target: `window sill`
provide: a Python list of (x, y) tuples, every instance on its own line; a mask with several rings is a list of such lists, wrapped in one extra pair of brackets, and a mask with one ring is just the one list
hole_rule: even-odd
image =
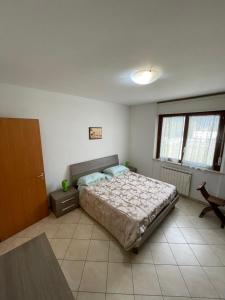
[(191, 166), (185, 165), (181, 165), (183, 164), (164, 160), (162, 160), (158, 159), (154, 158), (153, 157), (153, 161), (157, 161), (163, 163), (169, 164), (182, 167), (188, 170), (188, 169), (193, 170), (191, 169), (195, 170), (200, 171), (207, 173), (212, 173), (218, 175), (225, 175), (225, 173), (218, 171), (202, 168)]

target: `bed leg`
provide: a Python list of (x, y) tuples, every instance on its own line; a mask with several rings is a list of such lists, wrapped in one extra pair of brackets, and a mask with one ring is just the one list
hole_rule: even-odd
[(132, 250), (134, 254), (138, 254), (139, 249), (136, 247), (132, 249)]

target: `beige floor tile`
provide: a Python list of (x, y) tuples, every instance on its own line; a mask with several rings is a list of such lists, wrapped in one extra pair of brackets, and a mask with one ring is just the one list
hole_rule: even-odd
[(55, 235), (54, 234), (54, 238), (64, 238), (62, 239), (68, 238), (72, 238), (75, 230), (77, 226), (77, 224), (60, 224), (58, 229)]
[(2, 255), (6, 253), (23, 244), (30, 240), (31, 238), (16, 237), (19, 235), (15, 235), (0, 243), (0, 255)]
[(110, 235), (107, 230), (105, 230), (102, 226), (98, 225), (95, 225), (93, 229), (92, 236), (91, 238), (93, 239), (100, 240), (110, 240)]
[(17, 233), (14, 237), (21, 238), (33, 238), (40, 234), (41, 232), (41, 225), (39, 224), (34, 224), (21, 231)]
[(90, 243), (88, 252), (87, 256), (87, 260), (92, 261), (108, 261), (109, 245), (109, 241), (95, 240), (91, 240)]
[(135, 295), (135, 300), (163, 300), (163, 297), (161, 296), (154, 296), (140, 295)]
[(180, 215), (184, 215), (180, 206), (179, 207), (179, 202), (175, 205), (174, 209), (170, 212), (170, 214), (172, 217), (176, 217)]
[(61, 223), (70, 224), (75, 224), (79, 223), (81, 216), (82, 213), (80, 209), (76, 209), (64, 215), (59, 218), (61, 222)]
[(107, 262), (86, 262), (80, 286), (80, 291), (93, 292), (106, 292), (107, 269)]
[(134, 300), (134, 295), (118, 294), (106, 294), (106, 300)]
[(74, 233), (74, 238), (77, 239), (90, 239), (92, 234), (93, 228), (94, 226), (93, 225), (85, 224), (79, 224), (76, 229)]
[(210, 245), (210, 246), (212, 250), (217, 256), (225, 267), (225, 245)]
[(192, 297), (201, 297), (212, 298), (216, 298), (218, 297), (216, 292), (214, 288), (207, 277), (204, 271), (201, 267), (195, 266), (181, 266), (180, 269), (191, 296)]
[(170, 247), (177, 263), (179, 265), (199, 265), (199, 263), (188, 244), (170, 244)]
[(72, 239), (70, 244), (67, 250), (65, 257), (65, 259), (76, 260), (84, 260), (86, 259), (89, 246), (90, 241), (88, 240), (78, 240)]
[[(11, 250), (15, 248), (15, 236), (16, 236), (17, 239), (17, 234), (13, 236), (5, 240), (0, 243), (0, 253), (1, 255), (6, 253)], [(23, 238), (21, 239), (25, 239), (27, 238)], [(27, 239), (29, 239), (28, 237)]]
[(91, 292), (93, 293), (83, 292), (78, 292), (77, 299), (75, 300), (105, 300), (105, 293), (95, 293)]
[(178, 229), (180, 228), (169, 228), (164, 231), (164, 233), (166, 238), (169, 244), (170, 243), (181, 243), (185, 244), (186, 242), (180, 230)]
[(163, 230), (166, 229), (170, 228), (170, 227), (174, 228), (178, 227), (177, 226), (175, 222), (175, 219), (171, 216), (173, 215), (168, 215), (170, 216), (167, 216), (165, 220), (162, 222), (160, 226)]
[(132, 263), (149, 263), (153, 264), (153, 259), (152, 254), (150, 249), (151, 245), (151, 244), (146, 242), (146, 243), (142, 245), (139, 249), (138, 254), (131, 253), (131, 259)]
[(61, 267), (64, 274), (70, 287), (72, 291), (78, 291), (82, 275), (84, 267), (84, 262), (82, 261), (70, 261), (64, 260), (62, 263)]
[(131, 258), (131, 253), (127, 251), (126, 251), (120, 246), (118, 242), (114, 241), (110, 241), (109, 254), (109, 262), (130, 262)]
[(57, 218), (52, 212), (48, 217), (45, 218), (40, 221), (41, 223), (56, 224), (61, 224), (62, 220), (61, 222), (61, 218)]
[(225, 240), (225, 230), (221, 228), (220, 227), (221, 223), (219, 223), (219, 225), (217, 229), (213, 229), (213, 232), (217, 234), (216, 235), (222, 239), (224, 242)]
[[(198, 231), (204, 239), (205, 240), (207, 244), (225, 244), (225, 235), (223, 239), (223, 236), (219, 234), (218, 235), (218, 231), (214, 229), (198, 229)], [(219, 232), (221, 232), (220, 230)]]
[(157, 228), (159, 229), (156, 229), (150, 237), (149, 236), (148, 242), (153, 243), (166, 243), (167, 241), (162, 229), (161, 228)]
[(193, 228), (194, 226), (194, 225), (191, 220), (192, 217), (180, 215), (175, 218), (175, 222), (177, 225), (177, 226), (182, 228), (183, 227), (188, 227)]
[(189, 296), (189, 293), (186, 286), (179, 269), (177, 266), (159, 265), (156, 268), (162, 292), (163, 295), (172, 296)]
[[(133, 294), (133, 288), (132, 277), (131, 264), (125, 263), (109, 263), (108, 268), (107, 290), (107, 293), (116, 293), (129, 294)], [(120, 276), (117, 275), (120, 274)]]
[(15, 248), (29, 241), (31, 238), (15, 238), (13, 242), (14, 248)]
[(55, 224), (45, 223), (47, 224), (43, 223), (45, 224), (40, 225), (40, 229), (39, 233), (45, 233), (48, 238), (53, 238), (58, 230), (59, 226), (59, 224)]
[(134, 290), (134, 294), (138, 294), (143, 295), (141, 294), (148, 295), (161, 295), (161, 292), (157, 275), (155, 268), (155, 266), (150, 264), (133, 264), (132, 266), (133, 278)]
[(95, 224), (95, 220), (92, 218), (87, 214), (83, 211), (81, 215), (81, 217), (79, 223), (82, 224), (86, 224), (91, 225)]
[[(191, 298), (191, 299), (196, 300), (207, 300), (210, 298), (206, 298), (200, 297), (202, 298), (198, 298), (194, 297), (196, 298)], [(221, 298), (219, 298), (211, 298), (211, 300), (217, 300)], [(174, 300), (176, 300), (175, 298)], [(189, 299), (190, 300), (190, 297)], [(179, 299), (178, 298), (178, 300), (179, 300)]]
[(203, 208), (203, 206), (195, 203), (192, 203), (192, 204), (186, 207), (185, 208), (186, 214), (189, 216), (197, 216), (199, 215)]
[(193, 227), (197, 228), (198, 229), (209, 229), (218, 228), (219, 224), (218, 219), (216, 217), (212, 216), (209, 216), (208, 214), (203, 217), (205, 218), (200, 218), (197, 216), (191, 216), (189, 217), (192, 223), (193, 223)]
[(222, 262), (219, 259), (214, 253), (211, 249), (209, 245), (196, 245), (190, 244), (190, 246), (192, 250), (197, 258), (199, 262), (202, 266), (223, 266)]
[(156, 264), (167, 264), (176, 265), (176, 262), (174, 258), (171, 250), (168, 244), (160, 243), (152, 243), (150, 247), (153, 259), (153, 262)]
[(50, 242), (50, 244), (57, 259), (63, 259), (65, 255), (67, 249), (69, 245), (71, 240), (69, 239), (51, 239)]
[(63, 260), (61, 259), (57, 259), (58, 262), (61, 267)]
[(2, 255), (8, 252), (9, 247), (7, 243), (4, 241), (0, 243), (0, 255)]
[(207, 274), (207, 275), (214, 286), (217, 292), (220, 297), (221, 298), (225, 298), (225, 267), (205, 267), (204, 269)]
[(198, 231), (194, 228), (180, 228), (181, 231), (187, 243), (198, 244), (205, 244), (205, 241)]
[[(162, 297), (165, 299), (163, 300), (189, 300), (192, 298), (186, 297), (164, 297), (166, 296)], [(195, 300), (197, 299), (195, 298), (194, 298)]]

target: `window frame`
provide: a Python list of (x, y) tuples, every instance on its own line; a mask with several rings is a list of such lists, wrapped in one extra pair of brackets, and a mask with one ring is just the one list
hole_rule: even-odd
[(217, 134), (216, 143), (214, 154), (212, 170), (219, 171), (220, 171), (221, 163), (220, 165), (218, 164), (219, 158), (223, 156), (224, 147), (225, 139), (225, 110), (221, 110), (223, 111), (213, 111), (185, 113), (167, 114), (160, 114), (158, 117), (158, 127), (157, 140), (156, 159), (160, 159), (161, 138), (162, 132), (163, 118), (168, 117), (173, 117), (184, 116), (185, 118), (183, 137), (183, 140), (181, 154), (181, 158), (182, 159), (178, 160), (178, 163), (182, 164), (184, 154), (184, 150), (187, 142), (188, 131), (189, 125), (189, 118), (192, 116), (196, 116), (219, 115), (220, 117), (219, 125)]

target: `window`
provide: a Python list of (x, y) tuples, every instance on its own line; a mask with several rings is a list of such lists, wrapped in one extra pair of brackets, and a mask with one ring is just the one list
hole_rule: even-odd
[(224, 143), (225, 127), (225, 111), (221, 111), (219, 112), (195, 113), (175, 115), (160, 115), (159, 118), (158, 139), (157, 148), (157, 158), (181, 163), (187, 165), (211, 169), (218, 170), (219, 172), (221, 163)]
[(161, 138), (160, 157), (163, 158), (169, 158), (172, 160), (176, 161), (180, 161), (181, 160), (182, 150), (183, 138), (184, 128), (185, 118), (184, 116), (178, 117), (167, 117), (163, 118), (163, 122)]

